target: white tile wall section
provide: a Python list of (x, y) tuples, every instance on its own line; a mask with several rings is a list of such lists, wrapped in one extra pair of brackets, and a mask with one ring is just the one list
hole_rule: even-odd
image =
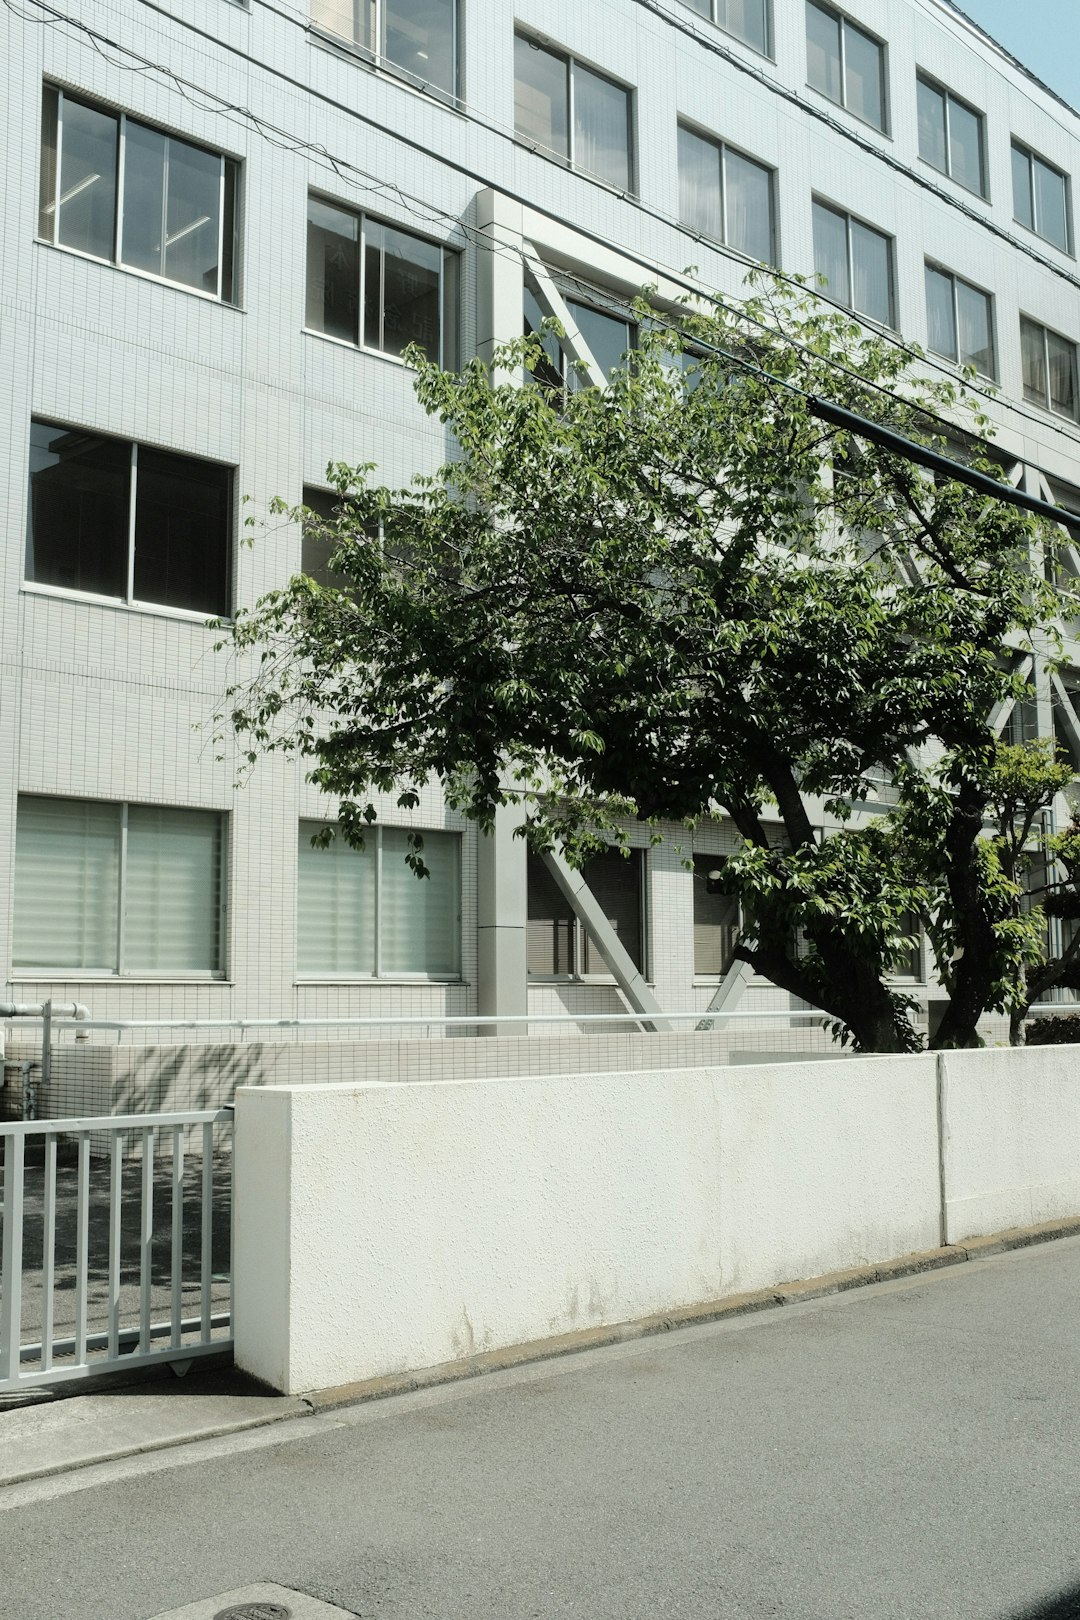
[[(305, 219), (308, 188), (463, 249), (461, 354), (475, 349), (478, 281), (493, 269), (469, 238), (479, 192), (494, 186), (579, 232), (578, 273), (595, 279), (594, 259), (612, 248), (627, 253), (626, 287), (695, 265), (709, 286), (736, 293), (746, 266), (677, 228), (676, 118), (686, 118), (777, 168), (777, 233), (785, 269), (812, 270), (811, 192), (819, 191), (895, 236), (900, 321), (906, 336), (926, 342), (922, 263), (928, 254), (994, 294), (1002, 398), (994, 408), (1009, 449), (1076, 484), (1080, 433), (1062, 420), (1011, 408), (1021, 397), (1019, 310), (1080, 342), (1077, 262), (1013, 223), (1009, 145), (1014, 134), (1080, 182), (1080, 119), (1021, 73), (941, 0), (850, 0), (844, 9), (889, 43), (890, 133), (882, 136), (807, 89), (803, 6), (773, 0), (775, 61), (764, 60), (675, 1), (606, 0), (587, 8), (566, 0), (464, 0), (463, 113), (315, 40), (298, 11), (253, 0), (250, 9), (177, 0), (168, 16), (126, 0), (86, 0), (79, 19), (203, 89), (256, 112), (268, 134), (154, 71), (134, 72), (98, 54), (84, 34), (0, 11), (0, 46), (9, 76), (3, 119), (7, 201), (0, 267), (0, 755), (9, 765), (0, 788), (0, 978), (21, 1000), (56, 994), (113, 1017), (329, 1016), (476, 1011), (476, 837), (430, 787), (407, 817), (386, 798), (379, 810), (393, 824), (458, 829), (463, 835), (463, 958), (460, 984), (298, 984), (294, 969), (297, 819), (333, 813), (292, 763), (264, 761), (237, 787), (234, 750), (214, 747), (211, 725), (229, 673), (208, 629), (187, 619), (22, 591), (29, 419), (33, 414), (232, 464), (256, 522), (253, 547), (235, 546), (236, 599), (248, 604), (299, 567), (299, 533), (267, 512), (274, 494), (295, 502), (331, 459), (375, 462), (391, 485), (438, 466), (448, 450), (442, 428), (422, 416), (402, 366), (304, 333)], [(11, 901), (15, 804), (18, 791), (213, 808), (229, 815), (228, 977), (220, 982), (11, 981)], [(46, 78), (235, 157), (241, 166), (238, 304), (235, 309), (36, 242), (40, 87)], [(623, 197), (516, 142), (513, 135), (513, 19), (633, 87), (638, 200)], [(671, 828), (668, 841), (648, 854), (649, 973), (663, 1007), (704, 1010), (715, 986), (693, 982), (692, 883)], [(921, 65), (985, 113), (990, 198), (975, 199), (919, 161), (914, 86)], [(532, 985), (531, 1009), (612, 1012), (624, 1007), (613, 985)], [(766, 1039), (776, 1052), (828, 1038), (779, 1020), (725, 1035), (730, 1053)], [(496, 1043), (453, 1040), (423, 1044), (423, 1063), (462, 1061), (497, 1062)], [(103, 1074), (101, 1095), (120, 1084), (98, 1047), (63, 1060)], [(682, 845), (720, 854), (731, 847), (730, 828), (710, 825)], [(785, 994), (753, 984), (745, 1008), (789, 1010)], [(520, 1050), (545, 1045), (548, 1060), (567, 1037), (537, 1025)], [(312, 1046), (344, 1063), (346, 1042), (328, 1036)]]

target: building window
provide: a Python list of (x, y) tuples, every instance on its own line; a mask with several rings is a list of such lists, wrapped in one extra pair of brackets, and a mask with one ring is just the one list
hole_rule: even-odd
[[(530, 851), (528, 858), (527, 962), (529, 975), (548, 977), (607, 976), (610, 971), (541, 858)], [(631, 850), (629, 859), (615, 848), (591, 856), (580, 872), (635, 966), (644, 971), (643, 902), (644, 852)]]
[(452, 98), (457, 94), (457, 55), (458, 11), (457, 0), (313, 0), (311, 15), (316, 26), (354, 45), (368, 58), (405, 75), (414, 84), (443, 91)]
[(405, 861), (411, 847), (404, 828), (374, 827), (362, 853), (336, 837), (327, 848), (313, 847), (312, 838), (326, 824), (316, 821), (300, 822), (298, 871), (297, 968), (302, 977), (377, 978), (381, 977), (456, 978), (460, 975), (461, 897), (459, 834), (424, 830), (422, 855), (430, 876), (419, 879)]
[(1077, 344), (1026, 317), (1021, 317), (1021, 333), (1024, 393), (1026, 398), (1058, 414), (1077, 420)]
[(204, 614), (228, 613), (233, 469), (78, 429), (34, 420), (31, 425), (28, 512), (25, 575), (27, 582), (133, 603), (162, 606)]
[(220, 973), (223, 964), (224, 818), (219, 812), (20, 795), (16, 831), (13, 963), (18, 973), (78, 972), (160, 976)]
[[(636, 325), (623, 316), (569, 299), (567, 309), (605, 380), (609, 380), (613, 371), (626, 363), (626, 358), (635, 346)], [(526, 286), (524, 296), (524, 335), (541, 335), (544, 358), (534, 374), (537, 382), (555, 392), (572, 391), (592, 386), (581, 371), (572, 367), (564, 347), (552, 333), (540, 333), (544, 314), (534, 293)]]
[(49, 242), (89, 256), (124, 266), (229, 303), (234, 300), (237, 165), (226, 157), (112, 111), (82, 101), (48, 84), (43, 92), (39, 236)]
[(930, 350), (962, 365), (973, 367), (984, 376), (992, 379), (996, 374), (993, 334), (992, 301), (989, 295), (946, 270), (927, 262), (925, 272), (928, 325), (928, 346)]
[(709, 19), (726, 31), (764, 55), (769, 55), (769, 18), (767, 0), (683, 0), (691, 9)]
[(563, 53), (541, 45), (527, 34), (515, 34), (515, 127), (517, 135), (577, 169), (601, 179), (623, 192), (633, 188), (633, 160), (631, 91)]
[(721, 886), (724, 857), (695, 855), (693, 859), (694, 933), (694, 977), (722, 977), (732, 965), (739, 934), (739, 908), (737, 898), (723, 892)]
[(1071, 251), (1070, 213), (1067, 176), (1020, 143), (1012, 141), (1012, 162), (1014, 201), (1014, 216), (1017, 221), (1066, 252)]
[(458, 254), (428, 240), (311, 196), (308, 203), (306, 328), (384, 354), (401, 356), (410, 343), (416, 343), (430, 359), (452, 370), (457, 364), (458, 299)]
[(984, 121), (982, 115), (950, 92), (919, 74), (917, 81), (919, 155), (934, 167), (977, 195), (986, 197), (986, 180), (984, 146)]
[(807, 0), (806, 12), (808, 82), (812, 87), (862, 120), (883, 131), (886, 127), (884, 48), (881, 42), (829, 7)]
[(775, 262), (773, 212), (773, 171), (723, 143), (707, 138), (680, 124), (678, 131), (679, 211), (682, 224), (742, 252), (752, 259), (768, 263)]
[(825, 278), (827, 297), (886, 326), (895, 327), (892, 243), (888, 236), (857, 219), (816, 199), (813, 204), (813, 220), (815, 271)]

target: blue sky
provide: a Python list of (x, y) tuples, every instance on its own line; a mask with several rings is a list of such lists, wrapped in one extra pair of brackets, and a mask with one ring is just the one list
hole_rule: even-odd
[(1080, 110), (1080, 0), (956, 0), (959, 7), (1043, 81), (1076, 108)]

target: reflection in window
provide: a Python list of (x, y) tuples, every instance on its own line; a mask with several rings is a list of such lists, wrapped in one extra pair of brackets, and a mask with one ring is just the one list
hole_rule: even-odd
[(923, 159), (967, 189), (981, 196), (986, 196), (986, 183), (982, 115), (948, 91), (919, 75), (917, 82), (919, 153)]
[(313, 847), (311, 840), (324, 824), (315, 821), (299, 823), (297, 912), (297, 968), (299, 975), (356, 978), (391, 976), (454, 978), (460, 974), (461, 900), (460, 835), (441, 831), (423, 831), (422, 857), (430, 875), (419, 879), (405, 861), (411, 847), (404, 829), (381, 827), (372, 829), (362, 852), (354, 849), (338, 837), (326, 848)]
[(232, 469), (219, 464), (173, 454), (88, 432), (34, 421), (31, 426), (26, 579), (34, 583), (121, 600), (160, 605), (208, 614), (229, 612)]
[(767, 0), (683, 0), (689, 7), (764, 55), (769, 54), (769, 20)]
[[(527, 962), (529, 975), (564, 977), (606, 975), (610, 972), (600, 952), (593, 944), (541, 858), (530, 851), (528, 858)], [(635, 966), (643, 971), (644, 957), (643, 920), (643, 851), (631, 851), (628, 858), (615, 848), (591, 856), (580, 872)]]
[(964, 365), (972, 366), (989, 379), (995, 377), (995, 364), (990, 295), (943, 269), (928, 263), (925, 268), (928, 326), (928, 346), (933, 352)]
[(1076, 420), (1078, 416), (1077, 391), (1077, 349), (1074, 343), (1026, 317), (1021, 317), (1021, 333), (1024, 392), (1026, 398), (1056, 413)]
[(813, 0), (807, 0), (806, 11), (808, 82), (814, 88), (864, 121), (881, 130), (886, 128), (884, 49), (880, 42), (832, 9)]
[(418, 344), (429, 358), (451, 369), (457, 364), (458, 255), (413, 234), (380, 223), (312, 196), (308, 201), (306, 325), (311, 330), (399, 357), (411, 342)]
[(714, 141), (680, 125), (678, 131), (680, 221), (685, 225), (730, 246), (761, 262), (774, 262), (772, 171), (720, 142)]
[(347, 41), (383, 65), (399, 70), (415, 83), (441, 90), (453, 98), (457, 90), (457, 0), (312, 0), (312, 21), (319, 27)]
[(1014, 202), (1014, 216), (1017, 221), (1065, 251), (1070, 251), (1070, 229), (1068, 183), (1067, 176), (1015, 140), (1012, 144), (1012, 159)]
[(236, 165), (230, 159), (121, 115), (86, 104), (49, 85), (43, 97), (39, 235), (49, 242), (158, 277), (230, 302), (234, 295)]
[(547, 152), (623, 191), (633, 189), (633, 172), (630, 91), (568, 56), (542, 45), (525, 35), (515, 34), (515, 129), (520, 138), (537, 144)]
[[(614, 370), (624, 364), (627, 354), (634, 348), (636, 331), (634, 324), (620, 315), (568, 299), (567, 310), (605, 380), (609, 380)], [(541, 331), (544, 313), (533, 291), (526, 285), (524, 296), (524, 330), (526, 335), (537, 335), (541, 338), (543, 357), (534, 374), (535, 381), (555, 392), (591, 387), (589, 379), (578, 369), (571, 366), (566, 351), (553, 333)]]
[(815, 271), (826, 279), (826, 296), (858, 313), (891, 327), (895, 325), (891, 239), (884, 233), (816, 199), (813, 204)]

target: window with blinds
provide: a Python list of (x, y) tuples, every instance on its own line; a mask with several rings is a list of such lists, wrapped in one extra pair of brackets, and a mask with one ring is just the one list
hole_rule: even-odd
[(129, 975), (178, 976), (217, 974), (222, 970), (224, 817), (216, 812), (29, 796), (20, 796), (17, 815), (13, 963), (19, 973), (67, 971)]
[(304, 820), (299, 829), (297, 908), (297, 968), (300, 976), (357, 978), (404, 977), (456, 978), (460, 973), (460, 838), (458, 834), (424, 831), (422, 855), (430, 876), (419, 879), (405, 861), (410, 848), (406, 829), (375, 828), (361, 852), (337, 838), (326, 848), (313, 846), (312, 839), (325, 823)]
[[(530, 852), (528, 859), (527, 967), (531, 976), (560, 977), (607, 975), (609, 970), (602, 955), (584, 930), (541, 858)], [(590, 857), (580, 872), (638, 970), (644, 969), (643, 888), (643, 851), (631, 851), (629, 858), (614, 848)]]
[(693, 860), (694, 932), (694, 972), (696, 977), (722, 977), (730, 968), (739, 932), (739, 911), (737, 898), (722, 891), (719, 886), (724, 857), (697, 855)]

